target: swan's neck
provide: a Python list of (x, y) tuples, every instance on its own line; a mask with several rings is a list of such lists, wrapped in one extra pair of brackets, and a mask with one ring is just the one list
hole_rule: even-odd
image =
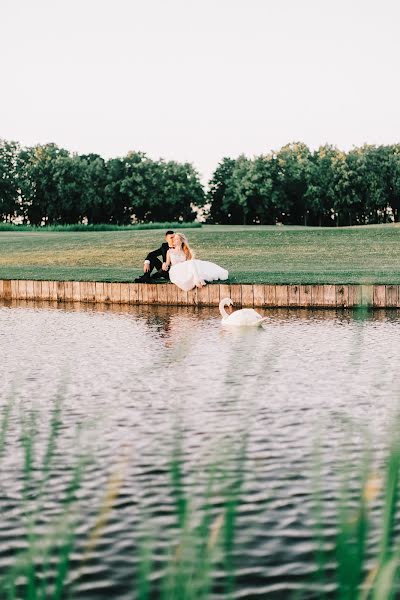
[(225, 307), (227, 304), (228, 306), (228, 303), (226, 299), (224, 299), (220, 301), (219, 306), (219, 310), (224, 320), (226, 318), (230, 315), (226, 312)]

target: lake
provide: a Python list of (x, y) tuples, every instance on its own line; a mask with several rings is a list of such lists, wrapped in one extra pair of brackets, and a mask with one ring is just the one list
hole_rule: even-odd
[[(158, 582), (164, 575), (167, 556), (175, 550), (171, 541), (178, 526), (176, 497), (171, 482), (171, 465), (179, 457), (180, 470), (175, 477), (189, 501), (195, 522), (206, 497), (218, 537), (218, 519), (226, 489), (232, 489), (241, 473), (235, 544), (232, 556), (235, 574), (235, 598), (290, 598), (293, 591), (306, 589), (315, 572), (315, 518), (313, 492), (318, 479), (323, 502), (323, 526), (328, 547), (335, 535), (336, 503), (345, 461), (350, 464), (349, 477), (354, 477), (365, 446), (373, 450), (374, 465), (379, 469), (399, 399), (400, 345), (400, 311), (332, 311), (270, 310), (264, 327), (256, 330), (231, 330), (222, 328), (218, 309), (175, 307), (118, 307), (22, 303), (0, 304), (1, 407), (8, 420), (1, 481), (0, 576), (6, 575), (29, 545), (29, 528), (34, 516), (37, 540), (59, 525), (75, 460), (84, 455), (86, 464), (74, 497), (75, 536), (67, 576), (72, 599), (138, 598), (137, 570), (143, 540), (147, 540), (152, 558), (152, 598), (158, 597)], [(223, 598), (224, 570), (216, 558), (213, 597)], [(51, 442), (52, 464), (45, 468), (53, 419), (59, 419), (56, 439)], [(31, 475), (26, 475), (27, 444), (31, 438)], [(49, 560), (42, 572), (54, 575), (54, 561)], [(40, 479), (43, 470), (47, 473), (41, 488)]]

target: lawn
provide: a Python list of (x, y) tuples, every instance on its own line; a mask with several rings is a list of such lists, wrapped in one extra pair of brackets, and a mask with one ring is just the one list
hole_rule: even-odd
[[(231, 282), (244, 283), (285, 283), (289, 284), (324, 283), (365, 283), (400, 284), (400, 225), (389, 225), (342, 228), (317, 228), (262, 226), (204, 226), (200, 229), (188, 228), (186, 232), (198, 258), (215, 262), (229, 270)], [(142, 272), (143, 259), (148, 251), (157, 247), (163, 240), (163, 232), (159, 230), (140, 230), (134, 231), (68, 232), (47, 231), (23, 232), (0, 232), (0, 279), (94, 280), (103, 281), (130, 281)]]

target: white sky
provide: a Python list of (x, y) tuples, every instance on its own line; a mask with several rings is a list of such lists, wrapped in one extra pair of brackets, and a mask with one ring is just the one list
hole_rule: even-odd
[(290, 141), (303, 141), (313, 148), (328, 141), (344, 149), (364, 143), (400, 143), (400, 0), (0, 0), (0, 137), (26, 144), (53, 142), (72, 151), (100, 153), (106, 158), (139, 149), (152, 157), (192, 162), (207, 179), (223, 156), (254, 155), (276, 149)]

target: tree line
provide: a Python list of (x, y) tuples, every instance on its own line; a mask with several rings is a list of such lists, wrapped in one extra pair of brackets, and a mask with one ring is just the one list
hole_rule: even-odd
[(45, 225), (85, 223), (91, 224), (106, 223), (124, 225), (136, 222), (165, 221), (193, 221), (197, 215), (195, 207), (203, 205), (205, 200), (204, 191), (198, 174), (191, 164), (172, 161), (153, 161), (142, 152), (129, 152), (126, 156), (105, 161), (99, 154), (72, 154), (54, 144), (45, 144), (23, 149), (17, 142), (0, 141), (0, 220), (35, 225)]
[(37, 225), (86, 223), (91, 224), (107, 223), (121, 225), (160, 221), (194, 221), (200, 208), (207, 222), (226, 224), (274, 224), (279, 222), (296, 225), (351, 225), (400, 221), (400, 145), (373, 146), (367, 145), (344, 152), (331, 145), (325, 145), (312, 152), (304, 143), (290, 143), (278, 151), (254, 157), (223, 158), (213, 174), (206, 191), (201, 183), (199, 173), (191, 164), (160, 160), (154, 161), (141, 152), (129, 152), (126, 156), (105, 160), (98, 154), (79, 155), (50, 144), (24, 148), (17, 143), (0, 140), (0, 221)]
[(249, 224), (257, 223), (272, 224), (279, 222), (296, 225), (351, 225), (399, 221), (400, 211), (400, 145), (373, 146), (367, 145), (344, 152), (330, 145), (325, 145), (312, 152), (304, 143), (293, 143), (283, 147), (278, 151), (250, 159), (242, 155), (236, 159), (224, 158), (215, 171), (209, 185), (208, 197), (210, 206), (209, 221), (214, 223)]

